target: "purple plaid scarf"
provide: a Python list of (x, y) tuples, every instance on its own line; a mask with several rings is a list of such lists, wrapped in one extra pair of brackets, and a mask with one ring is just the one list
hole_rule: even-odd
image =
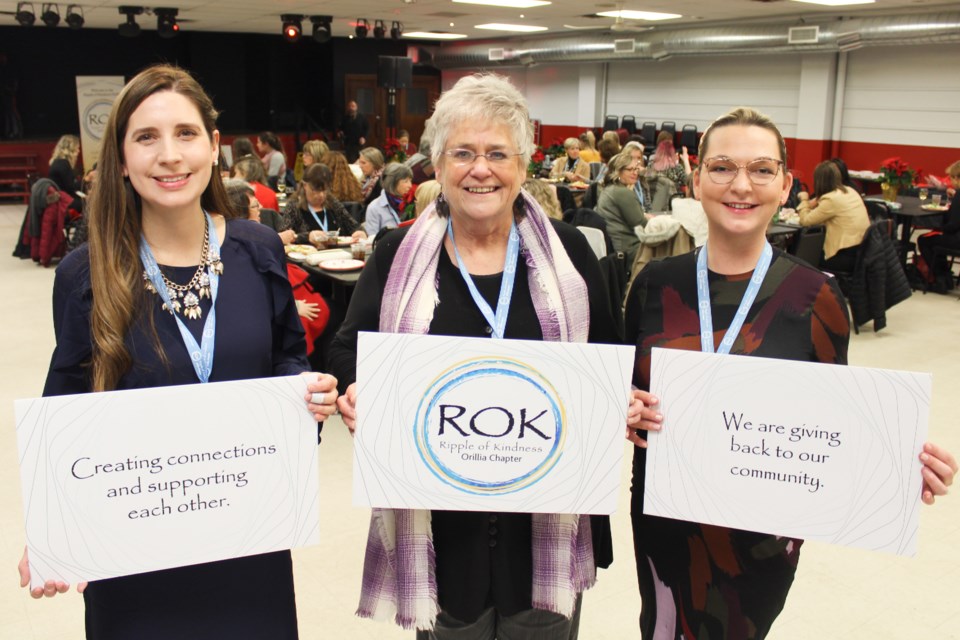
[[(358, 616), (379, 619), (393, 618), (404, 629), (432, 629), (439, 611), (430, 511), (373, 509), (367, 544)], [(522, 191), (527, 213), (518, 223), (522, 254), (527, 264), (529, 288), (545, 341), (586, 342), (590, 328), (586, 285), (571, 262), (548, 218), (533, 198)], [(577, 594), (594, 585), (596, 578), (589, 515), (532, 514), (532, 606), (571, 617)], [(429, 328), (437, 302), (437, 266), (446, 231), (446, 222), (431, 205), (410, 229), (395, 256), (381, 302), (380, 332), (426, 334)]]

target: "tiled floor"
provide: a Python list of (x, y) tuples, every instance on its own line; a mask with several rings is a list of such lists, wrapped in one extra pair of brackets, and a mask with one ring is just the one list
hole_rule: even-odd
[[(951, 495), (934, 507), (922, 509), (919, 556), (908, 559), (813, 543), (804, 546), (799, 573), (785, 610), (773, 629), (772, 638), (792, 640), (824, 638), (905, 640), (960, 637), (960, 495)], [(24, 206), (0, 206), (0, 310), (0, 564), (6, 565), (0, 585), (0, 638), (21, 640), (82, 638), (82, 601), (74, 592), (50, 601), (34, 601), (17, 586), (15, 567), (23, 550), (22, 513), (13, 418), (12, 400), (39, 395), (53, 344), (50, 299), (54, 271), (9, 257), (23, 216)], [(337, 421), (327, 425), (321, 450), (322, 529), (320, 546), (294, 552), (301, 635), (304, 639), (349, 637), (355, 640), (412, 637), (391, 625), (354, 618), (369, 512), (350, 506), (351, 461), (349, 436)], [(960, 454), (960, 422), (955, 412), (960, 366), (958, 339), (960, 327), (960, 303), (956, 295), (944, 296), (918, 294), (889, 312), (889, 327), (877, 335), (867, 330), (852, 338), (850, 362), (859, 365), (934, 372), (934, 393), (930, 437)], [(585, 595), (581, 635), (586, 640), (638, 637), (636, 621), (640, 606), (633, 565), (626, 489), (622, 490), (620, 511), (613, 518), (616, 560), (612, 568), (601, 573), (597, 587)], [(629, 480), (628, 455), (622, 467), (624, 484)]]

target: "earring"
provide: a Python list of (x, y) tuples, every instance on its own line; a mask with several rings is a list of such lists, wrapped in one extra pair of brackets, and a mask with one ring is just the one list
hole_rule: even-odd
[(450, 213), (449, 209), (449, 205), (445, 199), (444, 194), (441, 192), (438, 196), (435, 202), (435, 209), (438, 215), (445, 218), (449, 217)]
[(218, 159), (216, 159), (213, 161), (213, 165), (214, 167), (218, 166), (219, 162)]

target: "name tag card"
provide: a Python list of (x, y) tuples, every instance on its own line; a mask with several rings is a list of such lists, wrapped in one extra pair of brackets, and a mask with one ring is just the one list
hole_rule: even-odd
[(15, 401), (15, 406), (32, 588), (52, 579), (69, 582), (102, 579), (310, 545), (318, 543), (317, 425), (305, 405), (306, 378), (288, 377), (87, 394)]
[(649, 433), (644, 504), (646, 514), (912, 556), (916, 553), (922, 478), (919, 457), (927, 432), (932, 378), (927, 374), (654, 348), (651, 367), (651, 391), (660, 399), (664, 422), (661, 433)]
[(608, 514), (616, 509), (634, 348), (621, 346), (432, 336), (360, 333), (358, 346), (357, 401), (358, 426), (354, 446), (354, 504), (360, 506), (478, 511)]

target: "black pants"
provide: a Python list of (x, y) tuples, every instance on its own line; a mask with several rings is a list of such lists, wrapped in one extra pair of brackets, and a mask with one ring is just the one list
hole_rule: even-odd
[(918, 247), (921, 254), (929, 267), (934, 278), (948, 274), (948, 267), (945, 257), (940, 257), (935, 260), (935, 249), (940, 248), (944, 248), (960, 250), (960, 234), (951, 234), (929, 233), (918, 238)]
[(825, 271), (833, 273), (837, 272), (846, 273), (850, 273), (854, 271), (856, 263), (857, 247), (850, 247), (840, 250), (830, 258), (821, 260), (821, 268)]

